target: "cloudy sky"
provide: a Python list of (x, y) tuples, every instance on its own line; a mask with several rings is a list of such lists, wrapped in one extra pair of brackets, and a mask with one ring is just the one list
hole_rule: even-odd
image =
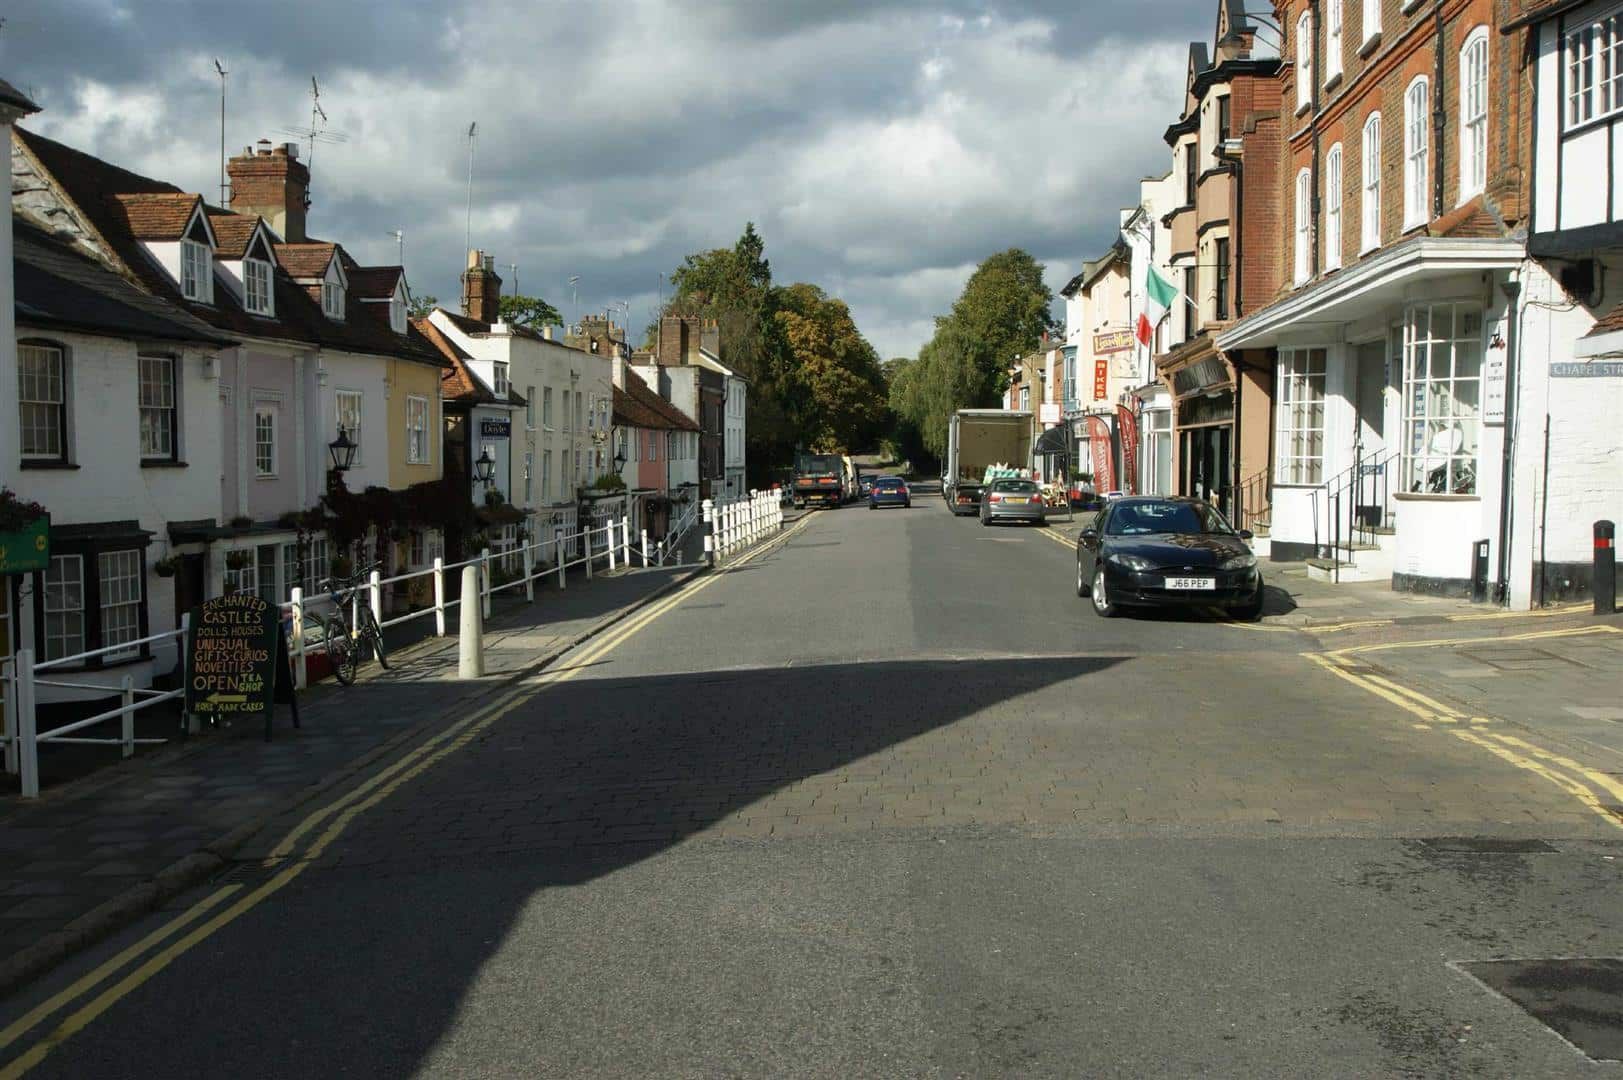
[(8, 5), (0, 35), (0, 73), (45, 107), (29, 127), (133, 169), (218, 197), (219, 57), (230, 71), (226, 142), (230, 151), (310, 122), (310, 76), (318, 76), (330, 126), (348, 141), (315, 146), (310, 230), (370, 262), (395, 262), (394, 229), (405, 230), (405, 261), (413, 288), (454, 302), (464, 256), (468, 123), (478, 122), (471, 239), (494, 255), (503, 275), (574, 316), (569, 279), (578, 276), (579, 309), (599, 311), (627, 300), (638, 329), (654, 309), (659, 281), (687, 252), (732, 244), (747, 219), (758, 223), (778, 281), (810, 280), (845, 299), (882, 356), (913, 355), (981, 257), (1015, 245), (1044, 260), (1055, 289), (1112, 241), (1118, 207), (1135, 199), (1137, 178), (1169, 165), (1160, 134), (1178, 111), (1188, 41), (1211, 37), (1216, 0), (552, 0), (418, 3), (405, 0), (283, 0), (258, 6), (208, 0), (25, 0)]

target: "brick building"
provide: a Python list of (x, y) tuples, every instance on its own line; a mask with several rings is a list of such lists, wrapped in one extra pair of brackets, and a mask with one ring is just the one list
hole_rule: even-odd
[(1525, 216), (1530, 97), (1520, 54), (1499, 32), (1512, 15), (1504, 0), (1276, 0), (1273, 11), (1284, 34), (1277, 82), (1284, 119), (1275, 212), (1262, 224), (1278, 236), (1270, 256), (1282, 273), (1275, 298), (1216, 333), (1223, 352), (1273, 350), (1275, 383), (1271, 491), (1267, 519), (1274, 558), (1321, 557), (1320, 572), (1345, 578), (1391, 578), (1394, 588), (1459, 593), (1471, 590), (1474, 542), (1486, 538), (1496, 550), (1502, 520), (1498, 463), (1504, 443), (1505, 358), (1526, 251), (1512, 233)]

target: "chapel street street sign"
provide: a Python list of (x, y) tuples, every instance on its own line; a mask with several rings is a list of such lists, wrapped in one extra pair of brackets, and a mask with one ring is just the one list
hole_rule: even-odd
[(49, 543), (50, 519), (46, 515), (15, 531), (0, 532), (0, 575), (17, 574), (47, 569), (49, 562)]
[(1623, 378), (1623, 361), (1598, 361), (1596, 362), (1555, 362), (1550, 364), (1550, 375), (1554, 378), (1569, 378), (1602, 377)]

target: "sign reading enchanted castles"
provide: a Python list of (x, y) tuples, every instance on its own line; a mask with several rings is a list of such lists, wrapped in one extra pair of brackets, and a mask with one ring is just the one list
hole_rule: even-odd
[(260, 597), (249, 593), (213, 598), (192, 611), (186, 669), (186, 711), (200, 718), (224, 719), (268, 716), (275, 699), (278, 677), (285, 683), (288, 679), (285, 645), (278, 623), (278, 611)]

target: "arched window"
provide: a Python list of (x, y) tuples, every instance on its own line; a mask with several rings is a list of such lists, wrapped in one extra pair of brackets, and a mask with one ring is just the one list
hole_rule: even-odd
[(1342, 53), (1343, 33), (1342, 0), (1326, 0), (1326, 40), (1324, 70), (1326, 86), (1342, 73)]
[(1471, 31), (1460, 54), (1460, 202), (1484, 191), (1486, 171), (1486, 106), (1489, 41), (1487, 28), (1483, 26)]
[(1405, 155), (1404, 226), (1406, 230), (1424, 223), (1429, 218), (1427, 192), (1429, 176), (1429, 82), (1425, 76), (1417, 76), (1409, 85), (1405, 95), (1404, 151)]
[(1377, 248), (1382, 243), (1381, 213), (1381, 142), (1382, 122), (1380, 112), (1369, 115), (1363, 128), (1362, 145), (1362, 188), (1361, 207), (1362, 221), (1361, 252)]
[(1323, 261), (1325, 270), (1337, 269), (1341, 264), (1343, 192), (1343, 152), (1341, 143), (1332, 146), (1326, 158), (1325, 173), (1325, 197), (1326, 217)]
[(1299, 114), (1311, 104), (1313, 94), (1312, 47), (1312, 26), (1311, 13), (1305, 10), (1297, 20), (1295, 41), (1297, 76), (1297, 110)]
[(1297, 285), (1305, 283), (1312, 274), (1309, 262), (1310, 242), (1311, 182), (1310, 170), (1303, 168), (1297, 173), (1295, 200), (1295, 241), (1294, 280)]

